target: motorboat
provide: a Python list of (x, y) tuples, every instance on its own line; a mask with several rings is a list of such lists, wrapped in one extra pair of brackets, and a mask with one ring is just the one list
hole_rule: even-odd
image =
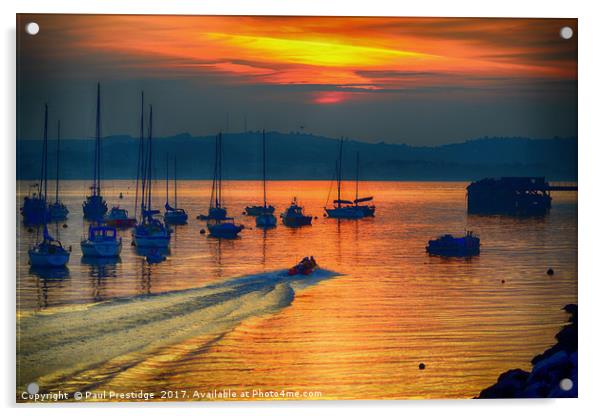
[(472, 231), (467, 231), (465, 235), (461, 237), (455, 237), (450, 234), (445, 234), (434, 240), (429, 240), (426, 250), (429, 254), (452, 257), (467, 257), (479, 255), (480, 251), (480, 239), (474, 235)]
[(297, 264), (288, 270), (288, 275), (290, 276), (302, 274), (300, 275), (308, 275), (315, 271), (318, 267), (317, 263), (312, 255), (311, 257), (306, 257)]
[(296, 196), (288, 208), (281, 214), (281, 218), (284, 225), (291, 227), (298, 227), (302, 226), (311, 225), (312, 221), (312, 216), (304, 214), (302, 206), (298, 205)]
[(115, 257), (119, 256), (122, 248), (122, 238), (118, 236), (116, 228), (111, 226), (100, 224), (102, 225), (89, 225), (87, 237), (80, 242), (81, 249), (84, 256), (91, 257)]
[(118, 228), (128, 228), (136, 225), (137, 221), (135, 217), (130, 217), (128, 210), (116, 206), (112, 207), (108, 214), (104, 218), (104, 222), (108, 225)]

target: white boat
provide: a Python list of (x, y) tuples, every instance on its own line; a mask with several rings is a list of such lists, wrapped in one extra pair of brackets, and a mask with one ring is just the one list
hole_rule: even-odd
[(116, 228), (104, 225), (100, 225), (96, 226), (90, 225), (88, 229), (88, 237), (80, 242), (81, 249), (84, 256), (93, 257), (115, 257), (119, 256), (122, 248), (122, 238), (118, 236)]

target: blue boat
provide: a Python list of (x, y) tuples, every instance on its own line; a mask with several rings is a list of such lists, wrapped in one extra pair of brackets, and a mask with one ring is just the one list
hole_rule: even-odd
[(87, 238), (83, 239), (80, 244), (83, 255), (87, 257), (119, 257), (122, 247), (122, 238), (118, 236), (116, 227), (100, 224), (96, 225), (89, 225)]
[(472, 234), (474, 232), (469, 231), (462, 237), (455, 237), (449, 234), (442, 235), (437, 239), (429, 241), (426, 250), (429, 254), (451, 257), (467, 257), (479, 255), (480, 251), (480, 239)]
[(103, 198), (101, 194), (101, 150), (100, 99), (100, 82), (97, 86), (96, 113), (95, 145), (94, 158), (93, 184), (90, 188), (91, 194), (87, 196), (83, 204), (84, 218), (90, 221), (101, 221), (108, 210), (106, 201)]

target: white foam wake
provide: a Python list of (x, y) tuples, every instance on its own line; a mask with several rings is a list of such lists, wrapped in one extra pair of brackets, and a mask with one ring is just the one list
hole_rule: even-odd
[(35, 380), (42, 386), (50, 386), (67, 380), (75, 374), (119, 357), (135, 355), (138, 359), (158, 348), (201, 335), (220, 337), (248, 317), (275, 312), (291, 304), (297, 291), (337, 274), (327, 270), (318, 270), (308, 277), (287, 276), (285, 270), (242, 277), (199, 288), (157, 294), (114, 299), (100, 303), (57, 308), (18, 317), (17, 340), (17, 386), (20, 388)]

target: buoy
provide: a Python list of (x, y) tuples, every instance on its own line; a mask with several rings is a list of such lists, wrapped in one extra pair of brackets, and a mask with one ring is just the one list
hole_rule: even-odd
[(205, 232), (205, 229), (201, 229), (200, 232), (200, 234), (205, 234), (206, 230)]
[(29, 233), (33, 232), (33, 230), (30, 226), (27, 230)]
[(501, 283), (504, 284), (505, 282), (504, 278), (503, 280), (502, 278)]
[(319, 218), (316, 216), (313, 218), (316, 220)]
[(65, 223), (61, 226), (64, 228), (68, 228), (68, 227), (67, 223)]
[(418, 367), (419, 367), (420, 370), (424, 370), (426, 367), (427, 366), (423, 363), (420, 363)]
[(246, 215), (246, 212), (244, 211), (243, 210), (242, 215)]
[(131, 245), (131, 246), (135, 246), (136, 245), (134, 240), (133, 242), (132, 240)]
[(554, 270), (551, 268), (550, 267), (547, 271), (547, 275), (554, 275)]

